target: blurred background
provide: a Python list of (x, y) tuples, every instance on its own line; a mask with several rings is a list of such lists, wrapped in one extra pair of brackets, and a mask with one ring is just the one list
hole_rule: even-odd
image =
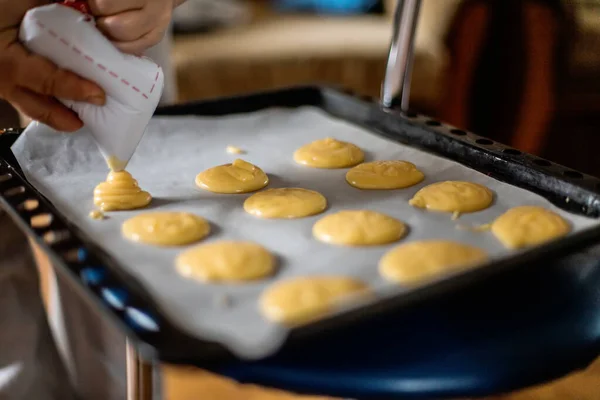
[[(423, 0), (416, 42), (416, 57), (412, 81), (412, 108), (449, 123), (594, 175), (600, 175), (600, 158), (597, 153), (600, 140), (600, 0)], [(164, 61), (172, 72), (173, 82), (168, 89), (171, 101), (182, 102), (314, 82), (347, 87), (364, 96), (378, 98), (391, 34), (391, 20), (396, 0), (190, 0), (175, 13), (172, 35), (162, 47)], [(0, 126), (13, 126), (19, 123), (14, 112), (5, 103), (0, 110)]]

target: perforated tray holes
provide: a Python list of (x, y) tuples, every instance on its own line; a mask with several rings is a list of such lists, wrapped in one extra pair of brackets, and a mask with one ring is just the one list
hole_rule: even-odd
[(160, 328), (158, 321), (151, 313), (141, 308), (131, 307), (127, 307), (125, 310), (126, 321), (131, 328), (138, 332), (144, 332), (148, 333), (157, 332), (161, 329)]
[(30, 218), (30, 225), (33, 229), (38, 230), (43, 230), (49, 228), (52, 223), (53, 219), (52, 215), (48, 213), (42, 213), (34, 215)]
[(505, 148), (503, 151), (503, 153), (513, 156), (521, 156), (522, 154), (522, 152), (518, 150), (511, 148)]
[(20, 186), (13, 187), (5, 190), (3, 193), (5, 197), (9, 198), (16, 197), (25, 193), (26, 189), (24, 186), (20, 185)]
[(10, 180), (11, 178), (12, 180), (12, 174), (8, 173), (0, 173), (0, 184), (1, 184)]
[(78, 246), (74, 245), (75, 246), (69, 246), (59, 251), (60, 256), (69, 264), (80, 264), (85, 261), (85, 259), (81, 259), (80, 256), (80, 249), (82, 249)]
[(479, 138), (475, 140), (475, 144), (476, 143), (480, 145), (486, 146), (490, 146), (494, 144), (494, 143), (492, 140), (483, 138)]
[(553, 164), (551, 162), (544, 159), (534, 159), (533, 162), (535, 165), (543, 167), (548, 168), (552, 167)]
[(467, 136), (467, 132), (463, 130), (454, 128), (452, 129), (449, 130), (449, 131), (452, 135), (459, 136)]
[(20, 211), (32, 212), (36, 210), (40, 207), (40, 202), (36, 199), (28, 199), (19, 204), (17, 208)]
[(106, 270), (102, 267), (96, 266), (85, 266), (80, 272), (80, 276), (83, 282), (88, 286), (95, 287), (100, 285), (106, 280), (107, 276)]
[(429, 126), (435, 127), (439, 127), (443, 125), (442, 124), (441, 122), (436, 120), (431, 119), (426, 121), (425, 120), (425, 124)]
[(65, 230), (52, 230), (45, 233), (42, 237), (46, 244), (53, 246), (55, 246), (66, 241), (71, 238), (71, 234), (68, 230), (64, 229)]
[(583, 179), (584, 177), (584, 175), (576, 171), (569, 170), (565, 170), (563, 173), (563, 175), (571, 179), (577, 179), (575, 180)]
[(122, 312), (125, 308), (129, 297), (127, 292), (124, 289), (115, 287), (103, 287), (100, 291), (102, 297), (105, 302), (111, 307)]

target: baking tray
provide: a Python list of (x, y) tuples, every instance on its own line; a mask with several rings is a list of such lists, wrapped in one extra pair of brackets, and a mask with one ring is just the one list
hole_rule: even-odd
[[(423, 116), (411, 113), (404, 115), (380, 109), (377, 105), (331, 89), (315, 88), (296, 88), (238, 98), (172, 107), (158, 111), (159, 115), (190, 115), (215, 116), (249, 112), (269, 108), (312, 106), (317, 107), (343, 120), (361, 125), (385, 137), (456, 161), (505, 182), (537, 193), (569, 212), (595, 218), (599, 216), (598, 197), (599, 180), (522, 153), (483, 138), (447, 126)], [(73, 273), (72, 277), (84, 288), (95, 294), (94, 298), (126, 329), (158, 352), (158, 356), (165, 361), (201, 364), (230, 359), (234, 356), (220, 344), (195, 339), (177, 329), (136, 281), (119, 267), (116, 262), (74, 226), (70, 225), (49, 202), (40, 199), (40, 206), (28, 211), (23, 205), (25, 200), (41, 196), (23, 178), (12, 155), (6, 150), (16, 135), (9, 132), (2, 136), (3, 161), (0, 167), (0, 176), (13, 175), (10, 179), (2, 178), (0, 185), (1, 200), (20, 221), (23, 227), (33, 232), (57, 262)], [(599, 229), (593, 228), (571, 235), (564, 239), (493, 263), (487, 266), (423, 288), (384, 300), (364, 308), (292, 330), (285, 345), (293, 345), (309, 335), (342, 326), (376, 313), (387, 312), (456, 286), (477, 280), (502, 270), (568, 254), (594, 243), (600, 236)], [(55, 216), (51, 224), (42, 228), (31, 228), (28, 223), (31, 215), (46, 212)]]

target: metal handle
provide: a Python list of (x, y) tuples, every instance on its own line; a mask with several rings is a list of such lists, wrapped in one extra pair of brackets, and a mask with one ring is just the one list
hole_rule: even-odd
[(392, 37), (386, 70), (382, 87), (381, 100), (384, 107), (391, 107), (394, 99), (400, 97), (400, 106), (403, 111), (408, 111), (409, 106), (410, 84), (414, 54), (414, 40), (419, 13), (421, 6), (421, 0), (398, 0), (394, 16)]

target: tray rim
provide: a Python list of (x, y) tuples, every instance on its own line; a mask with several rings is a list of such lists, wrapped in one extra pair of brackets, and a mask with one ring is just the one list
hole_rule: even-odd
[[(87, 260), (77, 263), (67, 262), (64, 257), (60, 257), (53, 247), (44, 241), (40, 231), (31, 227), (11, 202), (0, 193), (0, 203), (17, 223), (44, 251), (58, 268), (69, 276), (69, 281), (84, 297), (91, 297), (95, 305), (108, 314), (110, 319), (134, 341), (140, 351), (149, 358), (156, 358), (173, 363), (203, 365), (238, 360), (224, 345), (191, 336), (179, 329), (159, 312), (160, 308), (141, 284), (136, 288), (120, 283), (130, 277), (107, 253), (94, 244), (93, 240), (71, 223), (43, 196), (27, 181), (18, 166), (2, 158), (0, 148), (0, 174), (7, 169), (25, 188), (37, 198), (42, 209), (53, 215), (55, 219), (46, 231), (61, 228), (69, 230), (79, 242), (79, 246), (92, 249), (93, 257), (109, 268), (109, 283), (116, 281), (132, 294), (133, 304), (141, 304), (150, 309), (165, 329), (155, 333), (134, 331), (125, 319), (122, 312), (118, 312), (103, 300), (98, 288), (85, 284), (75, 271), (80, 272)], [(336, 315), (312, 324), (291, 330), (284, 346), (293, 345), (318, 332), (369, 320), (364, 314), (380, 314), (421, 301), (492, 276), (497, 273), (511, 269), (528, 262), (536, 262), (575, 252), (591, 246), (600, 240), (600, 225), (571, 235), (566, 238), (510, 256), (465, 273), (459, 274), (439, 282), (434, 282), (410, 292), (404, 293)], [(318, 101), (326, 101), (321, 96), (336, 96), (364, 107), (367, 113), (375, 109), (380, 116), (382, 110), (378, 105), (366, 103), (363, 99), (358, 99), (348, 92), (317, 86), (302, 86), (239, 96), (176, 105), (157, 110), (156, 116), (174, 115), (177, 110), (201, 105), (207, 108), (221, 106), (229, 101), (246, 101), (264, 98), (273, 103), (273, 97), (303, 94), (314, 97)], [(384, 110), (393, 122), (401, 119), (410, 125), (424, 126), (420, 114), (401, 113), (391, 110)], [(441, 134), (434, 128), (457, 129), (438, 122), (425, 129), (437, 135)], [(333, 115), (339, 117), (325, 109), (324, 105), (305, 102), (296, 105), (292, 100), (288, 106), (316, 106)], [(379, 127), (366, 125), (367, 129), (381, 135), (389, 137)], [(164, 342), (167, 338), (178, 343), (175, 350)], [(466, 132), (471, 140), (488, 139)], [(264, 109), (258, 100), (251, 108)], [(229, 109), (219, 115), (236, 113)], [(552, 163), (568, 172), (573, 170)], [(192, 347), (203, 351), (191, 351), (187, 346)], [(5, 133), (19, 134), (17, 129)], [(246, 107), (245, 112), (253, 112)], [(56, 247), (65, 245), (59, 242)], [(194, 115), (179, 113), (175, 115)], [(587, 176), (574, 170), (583, 177)]]

